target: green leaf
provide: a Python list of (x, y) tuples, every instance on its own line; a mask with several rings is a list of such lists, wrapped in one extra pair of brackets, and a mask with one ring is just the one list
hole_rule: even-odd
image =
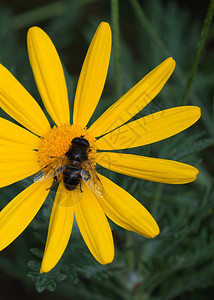
[(43, 255), (43, 251), (37, 248), (31, 248), (30, 250), (33, 255), (40, 259), (42, 259)]
[(185, 148), (185, 147), (183, 144), (177, 152), (173, 157), (174, 160), (177, 160), (183, 158), (185, 156), (193, 154), (197, 152), (199, 152), (207, 148), (212, 145), (214, 140), (210, 138), (206, 138), (196, 141), (192, 142), (192, 144)]
[(40, 262), (34, 261), (32, 260), (27, 263), (29, 264), (27, 264), (30, 269), (34, 271), (39, 271), (40, 269)]

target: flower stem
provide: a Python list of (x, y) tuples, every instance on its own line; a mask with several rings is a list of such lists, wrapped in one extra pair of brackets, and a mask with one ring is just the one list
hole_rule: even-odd
[(196, 50), (192, 65), (187, 82), (185, 88), (181, 104), (184, 105), (188, 104), (187, 103), (187, 101), (190, 91), (194, 76), (196, 72), (199, 61), (203, 47), (205, 43), (209, 28), (210, 24), (211, 23), (214, 11), (214, 0), (211, 0), (208, 9), (207, 14), (205, 18), (204, 24), (202, 29), (201, 34)]
[(112, 21), (113, 41), (113, 46), (115, 65), (115, 70), (116, 90), (116, 95), (118, 99), (121, 95), (121, 77), (120, 58), (119, 39), (119, 11), (118, 0), (111, 0), (111, 17)]

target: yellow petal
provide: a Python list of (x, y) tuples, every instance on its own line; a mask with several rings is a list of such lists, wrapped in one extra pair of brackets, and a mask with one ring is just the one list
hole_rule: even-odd
[(197, 169), (187, 164), (182, 163), (170, 160), (161, 159), (157, 158), (153, 158), (136, 155), (117, 153), (103, 152), (99, 153), (96, 159), (97, 163), (106, 168), (116, 172), (135, 177), (152, 181), (165, 183), (170, 184), (182, 184), (194, 181), (196, 178), (198, 173)]
[(46, 134), (50, 127), (48, 121), (45, 116), (41, 109), (37, 103), (33, 98), (9, 71), (2, 65), (0, 65), (0, 105), (2, 109), (14, 119), (31, 131), (38, 135), (43, 136)]
[(165, 84), (171, 75), (175, 67), (175, 61), (170, 57), (164, 61), (153, 70), (147, 75), (125, 94), (114, 104), (107, 110), (102, 114), (102, 116), (95, 121), (90, 128), (90, 131), (97, 137), (102, 135), (118, 127), (126, 122), (134, 116), (141, 110), (158, 94)]
[(7, 120), (0, 118), (0, 187), (3, 187), (23, 179), (32, 175), (37, 172), (41, 168), (37, 162), (38, 158), (37, 156), (37, 152), (33, 150), (38, 148), (40, 142), (40, 138), (23, 128)]
[(106, 78), (107, 74), (110, 57), (111, 47), (111, 30), (109, 24), (103, 21), (99, 26), (96, 32), (90, 45), (82, 67), (78, 83), (75, 97), (73, 117), (73, 123), (81, 125), (84, 129), (91, 117), (96, 107), (102, 93)]
[(28, 161), (22, 162), (24, 161), (20, 161), (16, 162), (1, 162), (0, 165), (0, 188), (14, 183), (30, 176), (34, 174), (40, 170), (41, 168), (37, 162), (38, 161)]
[(53, 205), (49, 224), (48, 235), (47, 239), (43, 258), (40, 272), (42, 273), (50, 271), (57, 263), (60, 259), (64, 252), (68, 243), (71, 233), (73, 223), (74, 211), (74, 207), (75, 206), (71, 205), (72, 192), (66, 190), (62, 184), (60, 184), (57, 190), (56, 196)]
[(4, 163), (5, 162), (13, 164), (15, 162), (37, 162), (38, 158), (38, 156), (37, 152), (30, 149), (18, 147), (19, 148), (4, 146), (2, 146), (0, 142), (0, 163)]
[(46, 189), (51, 186), (51, 180), (46, 180), (46, 181), (33, 184), (27, 188), (19, 194), (12, 200), (6, 206), (0, 213), (0, 251), (6, 247), (18, 237), (25, 229), (33, 219), (44, 202), (49, 192), (50, 191)]
[(105, 177), (101, 175), (99, 175), (102, 182), (104, 186), (105, 192), (105, 196), (98, 199), (106, 215), (114, 222), (118, 225), (128, 230), (133, 231), (145, 237), (152, 238), (159, 234), (159, 229), (157, 224), (151, 215), (136, 199), (123, 189)]
[(5, 119), (1, 118), (0, 119), (0, 146), (5, 146), (14, 147), (15, 150), (19, 147), (30, 149), (38, 149), (38, 147), (40, 143), (40, 138), (23, 128)]
[(199, 107), (193, 106), (181, 106), (157, 112), (136, 120), (125, 125), (120, 127), (99, 139), (96, 144), (99, 150), (111, 150), (131, 148), (145, 145), (153, 143), (165, 139), (174, 135), (184, 130), (189, 127), (193, 124), (200, 118), (201, 113)]
[(44, 104), (49, 114), (56, 124), (59, 125), (65, 123), (70, 123), (70, 115), (68, 99), (67, 89), (63, 70), (61, 62), (57, 52), (52, 42), (48, 36), (44, 31), (37, 27), (31, 27), (28, 32), (27, 39), (28, 51), (30, 63), (33, 71), (36, 83)]
[(92, 254), (99, 263), (104, 264), (110, 263), (114, 257), (114, 248), (112, 235), (111, 230), (105, 215), (98, 201), (92, 191), (83, 183), (83, 195), (81, 199), (77, 204), (75, 208), (75, 216), (81, 233), (85, 241), (85, 242)]

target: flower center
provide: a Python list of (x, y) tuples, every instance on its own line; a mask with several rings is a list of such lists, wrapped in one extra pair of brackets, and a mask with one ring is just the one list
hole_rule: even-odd
[(81, 126), (75, 125), (65, 124), (58, 127), (54, 126), (46, 135), (45, 137), (41, 138), (41, 143), (38, 149), (38, 162), (42, 168), (46, 166), (55, 159), (61, 156), (66, 153), (71, 145), (72, 140), (77, 137), (83, 137), (89, 142), (90, 148), (90, 152), (88, 153), (88, 157), (94, 167), (96, 165), (96, 161), (95, 161), (97, 149), (95, 144), (96, 140), (90, 133), (86, 128), (84, 130)]

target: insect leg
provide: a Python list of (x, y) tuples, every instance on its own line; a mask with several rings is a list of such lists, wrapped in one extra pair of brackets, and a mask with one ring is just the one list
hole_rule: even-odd
[(81, 194), (83, 191), (81, 185), (81, 180), (80, 182), (80, 188)]
[(53, 178), (53, 182), (51, 186), (45, 190), (49, 190), (58, 183), (59, 179), (58, 181), (57, 176), (54, 176)]

